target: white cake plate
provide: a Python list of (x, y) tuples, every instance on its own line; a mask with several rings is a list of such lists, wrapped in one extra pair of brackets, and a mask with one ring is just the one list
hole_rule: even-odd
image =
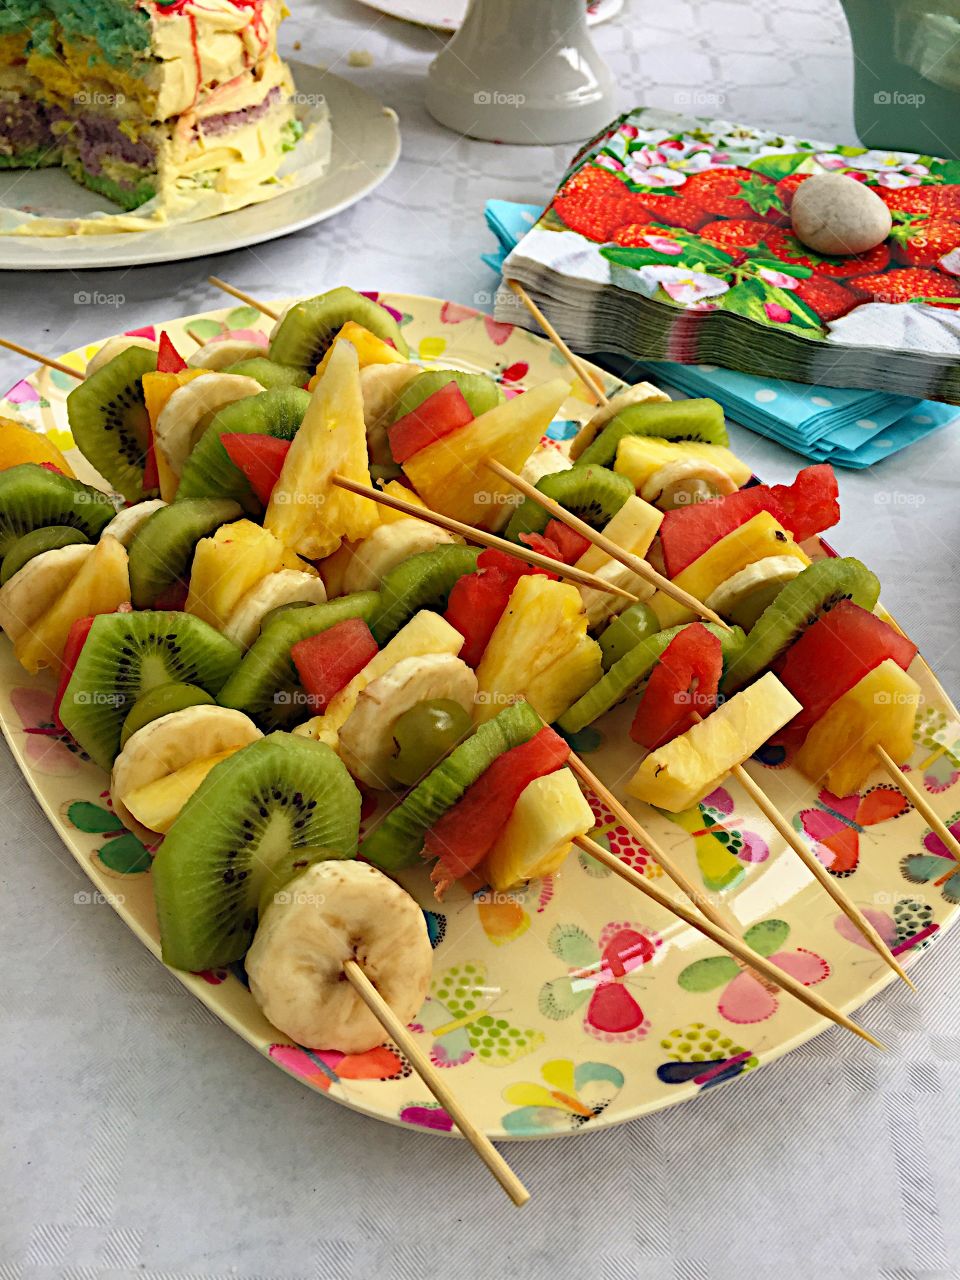
[[(468, 0), (360, 0), (360, 2), (387, 15), (432, 29), (452, 32), (459, 29), (467, 8)], [(624, 0), (591, 0), (587, 7), (587, 20), (590, 25), (595, 25), (613, 18), (623, 9)]]
[[(290, 62), (300, 96), (325, 96), (334, 132), (330, 165), (319, 178), (274, 199), (197, 222), (176, 224), (149, 231), (101, 235), (44, 237), (0, 236), (0, 269), (39, 270), (125, 266), (176, 261), (239, 249), (286, 235), (326, 219), (361, 200), (388, 177), (400, 155), (400, 128), (395, 113), (349, 81), (302, 62)], [(40, 208), (54, 207), (65, 216), (81, 216), (104, 203), (71, 180), (61, 169), (0, 171), (0, 205)]]

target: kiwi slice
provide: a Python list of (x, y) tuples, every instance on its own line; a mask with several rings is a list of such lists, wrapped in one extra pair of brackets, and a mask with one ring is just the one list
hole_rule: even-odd
[(313, 370), (323, 358), (333, 339), (346, 322), (352, 320), (385, 341), (391, 342), (401, 355), (408, 356), (408, 348), (397, 323), (385, 308), (347, 287), (341, 286), (326, 293), (300, 302), (290, 308), (278, 323), (270, 344), (269, 357), (274, 362)]
[(402, 390), (397, 400), (393, 416), (394, 421), (412, 412), (428, 398), (452, 381), (458, 386), (474, 416), (478, 417), (500, 404), (505, 399), (501, 386), (487, 375), (451, 369), (428, 370), (413, 378)]
[(244, 711), (263, 728), (272, 728), (304, 721), (312, 716), (290, 653), (293, 644), (324, 631), (342, 621), (359, 617), (370, 623), (379, 602), (378, 592), (366, 591), (343, 596), (328, 603), (281, 611), (262, 625), (260, 634), (220, 692), (218, 700), (221, 705)]
[[(558, 719), (557, 726), (564, 734), (577, 733), (612, 708), (641, 685), (674, 637), (688, 624), (683, 624), (656, 633), (639, 642), (614, 664), (598, 682), (593, 686)], [(743, 631), (736, 627), (729, 630), (712, 623), (705, 623), (706, 629), (720, 639), (724, 670), (734, 661), (747, 640)]]
[(177, 816), (152, 866), (164, 963), (195, 972), (239, 961), (252, 942), (262, 887), (274, 868), (289, 865), (292, 851), (313, 861), (322, 856), (355, 857), (360, 819), (360, 794), (347, 770), (331, 748), (307, 738), (278, 732), (248, 745), (214, 766)]
[(267, 391), (287, 388), (304, 388), (311, 376), (310, 371), (297, 367), (282, 365), (265, 357), (252, 357), (240, 361), (226, 368), (223, 372), (255, 378)]
[(187, 580), (197, 541), (212, 533), (223, 524), (242, 516), (241, 505), (228, 499), (189, 499), (162, 507), (149, 517), (137, 532), (129, 548), (129, 566), (132, 600), (137, 609), (150, 608), (162, 591), (179, 580)]
[(194, 706), (215, 704), (216, 699), (209, 693), (198, 686), (180, 682), (168, 682), (149, 689), (138, 698), (124, 720), (120, 737), (121, 751), (131, 736), (146, 725), (163, 716)]
[(879, 600), (880, 584), (876, 576), (860, 561), (852, 558), (824, 558), (815, 560), (784, 586), (751, 628), (747, 642), (735, 660), (725, 671), (720, 691), (728, 694), (742, 687), (771, 665), (805, 629), (842, 600), (849, 599), (871, 613)]
[(278, 858), (276, 862), (263, 868), (263, 876), (258, 899), (258, 916), (262, 917), (267, 908), (274, 900), (276, 895), (291, 881), (316, 862), (343, 858), (342, 854), (335, 849), (303, 847), (294, 846)]
[[(581, 463), (568, 470), (548, 474), (537, 481), (536, 488), (596, 529), (602, 529), (634, 493), (634, 486), (628, 477), (597, 465), (585, 465)], [(512, 515), (505, 532), (507, 538), (519, 543), (521, 533), (543, 532), (551, 517), (549, 512), (534, 500), (526, 497)]]
[(119, 750), (122, 728), (128, 713), (142, 694), (158, 685), (174, 682), (192, 684), (216, 696), (240, 659), (241, 649), (205, 622), (189, 614), (173, 611), (143, 611), (100, 615), (95, 618), (63, 696), (60, 711), (62, 722), (82, 749), (102, 768), (109, 770)]
[(298, 388), (289, 387), (270, 390), (232, 403), (216, 414), (187, 458), (177, 491), (175, 502), (200, 498), (229, 498), (241, 503), (248, 511), (259, 512), (261, 507), (243, 473), (231, 460), (220, 439), (223, 434), (264, 434), (287, 440), (292, 439), (298, 430), (311, 398), (308, 392)]
[(544, 726), (542, 720), (529, 704), (521, 701), (506, 707), (459, 745), (367, 833), (360, 846), (360, 857), (388, 872), (393, 872), (417, 862), (424, 843), (425, 833), (504, 752), (528, 741)]
[(0, 472), (0, 556), (5, 558), (19, 539), (37, 529), (55, 525), (77, 529), (92, 542), (117, 512), (108, 496), (92, 486), (50, 470), (36, 463), (23, 463)]
[(60, 549), (69, 545), (89, 544), (90, 540), (82, 531), (68, 526), (54, 525), (33, 530), (15, 542), (0, 564), (0, 585), (1, 587), (34, 557), (47, 551)]
[(155, 496), (155, 489), (148, 493), (143, 486), (144, 463), (150, 440), (150, 425), (141, 382), (144, 374), (157, 369), (157, 352), (139, 347), (128, 347), (73, 389), (67, 397), (68, 420), (75, 443), (86, 459), (130, 502), (137, 502), (148, 496)]
[(582, 464), (594, 463), (603, 466), (613, 466), (619, 443), (626, 435), (648, 435), (675, 442), (692, 441), (724, 446), (729, 444), (722, 406), (711, 399), (687, 399), (676, 401), (653, 401), (632, 405), (615, 415), (577, 460)]
[(612, 618), (612, 619), (599, 637), (603, 669), (607, 671), (641, 641), (655, 634), (660, 628), (659, 620), (653, 609), (645, 602), (638, 602)]
[(451, 543), (409, 557), (387, 573), (382, 580), (378, 606), (370, 626), (377, 644), (382, 646), (420, 610), (429, 609), (442, 613), (454, 584), (460, 577), (475, 571), (480, 549)]

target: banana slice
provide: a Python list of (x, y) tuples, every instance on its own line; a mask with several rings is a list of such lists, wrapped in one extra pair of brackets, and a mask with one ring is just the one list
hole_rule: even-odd
[(288, 1038), (308, 1047), (360, 1054), (384, 1042), (384, 1031), (343, 975), (343, 962), (355, 958), (396, 1015), (406, 1024), (416, 1016), (429, 990), (433, 956), (423, 913), (414, 899), (376, 868), (362, 862), (333, 860), (315, 863), (279, 891), (264, 913), (245, 961), (251, 993), (267, 1019)]
[(342, 760), (358, 780), (375, 789), (388, 790), (392, 785), (387, 765), (397, 749), (391, 731), (397, 719), (416, 704), (427, 700), (448, 699), (458, 702), (472, 717), (478, 688), (476, 675), (461, 659), (450, 654), (431, 654), (401, 660), (380, 677), (370, 682), (359, 694), (354, 708), (339, 731), (339, 749)]
[(168, 504), (161, 499), (153, 499), (141, 502), (120, 511), (102, 530), (100, 537), (112, 536), (128, 549), (134, 537), (149, 517)]
[(174, 391), (158, 416), (154, 431), (156, 444), (175, 475), (179, 477), (185, 462), (200, 435), (216, 413), (223, 407), (240, 399), (259, 394), (264, 390), (256, 380), (245, 376), (220, 373), (212, 373), (188, 382)]
[[(609, 592), (590, 587), (578, 587), (588, 617), (588, 629), (592, 631), (628, 605), (628, 601)], [(655, 589), (651, 584), (618, 561), (610, 559), (594, 571), (595, 575), (605, 581), (631, 592), (641, 601), (649, 600), (655, 593)]]
[(219, 372), (238, 361), (267, 356), (267, 344), (241, 339), (226, 339), (218, 341), (214, 340), (206, 343), (187, 357), (187, 366), (193, 368), (206, 368)]
[(370, 590), (379, 590), (384, 576), (392, 569), (411, 556), (429, 550), (439, 545), (462, 541), (450, 533), (412, 517), (379, 525), (374, 532), (355, 546), (342, 578), (342, 593)]
[(302, 601), (318, 604), (324, 603), (327, 597), (323, 582), (318, 576), (294, 569), (282, 569), (268, 574), (242, 597), (222, 628), (224, 634), (246, 650), (257, 637), (263, 617), (272, 610), (282, 605)]
[(122, 352), (131, 348), (139, 348), (154, 351), (158, 351), (158, 343), (153, 340), (138, 336), (130, 335), (124, 335), (109, 339), (90, 360), (86, 366), (84, 377), (88, 378)]
[(639, 494), (646, 501), (664, 510), (691, 505), (735, 492), (738, 486), (728, 474), (713, 464), (701, 458), (692, 458), (671, 462), (655, 471), (644, 483)]
[(169, 776), (171, 792), (176, 794), (178, 804), (167, 804), (154, 792), (150, 799), (150, 809), (173, 810), (169, 823), (202, 780), (208, 770), (197, 771), (192, 786), (185, 788), (182, 780), (173, 776), (186, 767), (213, 757), (222, 758), (263, 736), (253, 721), (242, 712), (213, 705), (196, 705), (168, 714), (148, 723), (131, 736), (114, 763), (111, 778), (111, 796), (116, 814), (127, 827), (142, 839), (153, 840), (157, 833), (139, 821), (125, 802), (134, 794)]
[(642, 382), (623, 388), (610, 397), (606, 404), (601, 405), (579, 432), (570, 450), (570, 457), (575, 461), (603, 428), (620, 412), (633, 405), (653, 401), (669, 401), (670, 397), (656, 386), (647, 382)]
[(724, 581), (710, 594), (705, 603), (724, 618), (748, 631), (782, 588), (802, 571), (805, 566), (801, 560), (791, 556), (767, 556), (741, 570)]
[(391, 424), (397, 399), (406, 385), (422, 371), (419, 365), (412, 363), (370, 364), (360, 370), (360, 381), (364, 419), (370, 453), (374, 459), (389, 458), (387, 427)]
[(16, 646), (24, 639), (32, 626), (63, 594), (94, 550), (90, 544), (77, 544), (42, 553), (27, 562), (0, 590), (0, 626)]
[(554, 448), (540, 447), (525, 462), (521, 471), (521, 477), (534, 485), (546, 475), (572, 469), (572, 464), (568, 458), (558, 450)]

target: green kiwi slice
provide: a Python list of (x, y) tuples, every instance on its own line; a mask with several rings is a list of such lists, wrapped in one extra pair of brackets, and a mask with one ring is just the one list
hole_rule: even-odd
[(300, 302), (289, 309), (279, 322), (270, 344), (269, 357), (274, 362), (313, 370), (322, 359), (337, 333), (347, 321), (354, 321), (385, 341), (391, 342), (401, 355), (408, 356), (408, 348), (397, 323), (385, 308), (347, 287), (341, 286), (326, 293)]
[(292, 439), (298, 430), (311, 398), (308, 392), (298, 388), (288, 387), (264, 391), (258, 395), (237, 401), (225, 407), (212, 420), (189, 455), (183, 469), (174, 504), (198, 498), (229, 498), (242, 504), (247, 511), (259, 512), (261, 507), (243, 473), (231, 460), (221, 440), (223, 434), (264, 434), (287, 440)]
[(60, 549), (69, 545), (89, 544), (90, 540), (82, 531), (68, 526), (54, 525), (33, 530), (15, 542), (0, 564), (0, 587), (11, 578), (34, 557), (47, 551)]
[(451, 543), (409, 557), (387, 573), (382, 580), (378, 606), (370, 626), (378, 645), (382, 646), (420, 610), (429, 609), (442, 613), (454, 584), (459, 578), (475, 571), (480, 549)]
[(137, 532), (129, 548), (129, 566), (132, 600), (137, 609), (150, 608), (162, 592), (179, 580), (187, 580), (197, 541), (212, 533), (223, 524), (239, 518), (243, 513), (239, 504), (228, 499), (194, 499), (175, 503), (159, 509), (151, 515)]
[(150, 425), (142, 388), (142, 376), (157, 369), (157, 352), (130, 346), (73, 389), (67, 397), (68, 420), (75, 443), (86, 459), (131, 503), (156, 494), (155, 489), (148, 492), (143, 487), (144, 463), (150, 440)]
[(660, 628), (659, 620), (653, 609), (645, 602), (638, 602), (613, 617), (599, 637), (603, 669), (607, 671), (641, 641), (655, 634)]
[[(593, 686), (558, 719), (557, 726), (565, 735), (577, 733), (612, 708), (640, 686), (647, 677), (671, 641), (683, 628), (683, 624), (653, 634), (635, 645), (607, 671), (605, 675)], [(724, 669), (732, 663), (747, 640), (743, 631), (736, 627), (729, 630), (712, 623), (705, 623), (706, 628), (720, 639)]]
[(95, 618), (63, 696), (60, 711), (62, 722), (81, 748), (100, 766), (109, 771), (119, 750), (123, 724), (132, 707), (145, 691), (170, 682), (188, 683), (216, 695), (240, 659), (241, 649), (205, 622), (189, 614), (173, 611), (143, 611), (100, 615)]
[(505, 399), (500, 385), (487, 375), (452, 369), (427, 370), (413, 378), (402, 390), (397, 400), (393, 416), (394, 421), (412, 412), (428, 398), (452, 381), (456, 383), (468, 404), (473, 416), (478, 417), (492, 409)]
[(232, 364), (223, 371), (227, 373), (252, 377), (267, 390), (274, 390), (288, 388), (303, 388), (311, 377), (310, 371), (300, 368), (280, 364), (265, 357), (252, 357)]
[(293, 851), (313, 862), (321, 857), (355, 857), (360, 821), (360, 794), (347, 770), (331, 748), (307, 738), (277, 732), (248, 745), (215, 766), (188, 801), (169, 830), (152, 867), (164, 962), (176, 968), (198, 971), (228, 964), (243, 957), (253, 939), (261, 890), (274, 868), (288, 865)]
[(180, 682), (170, 682), (150, 688), (138, 698), (124, 720), (120, 738), (121, 751), (131, 736), (146, 725), (163, 716), (195, 706), (215, 704), (216, 700), (211, 694), (198, 686)]
[[(602, 529), (634, 493), (633, 483), (626, 476), (597, 465), (587, 465), (580, 463), (570, 469), (543, 476), (536, 484), (537, 489), (596, 529)], [(532, 499), (526, 497), (513, 513), (505, 532), (507, 538), (519, 543), (521, 533), (543, 532), (551, 517), (549, 512)]]
[(620, 440), (629, 435), (655, 436), (672, 442), (693, 441), (716, 445), (728, 445), (728, 439), (722, 406), (711, 399), (687, 399), (675, 401), (651, 401), (630, 406), (614, 416), (577, 460), (582, 464), (594, 463), (603, 466), (613, 466)]
[(354, 618), (361, 618), (370, 623), (379, 602), (379, 593), (368, 591), (350, 594), (325, 603), (281, 611), (262, 625), (260, 634), (220, 692), (218, 700), (221, 705), (240, 710), (251, 716), (262, 728), (269, 729), (305, 721), (313, 714), (303, 691), (295, 665), (290, 655), (292, 644), (324, 631), (340, 622)]
[(107, 495), (92, 486), (50, 470), (36, 463), (23, 463), (0, 472), (0, 557), (6, 557), (18, 540), (37, 529), (55, 525), (76, 529), (92, 541), (116, 514), (116, 509)]
[(294, 846), (279, 857), (277, 861), (263, 868), (263, 876), (258, 899), (258, 916), (262, 917), (267, 908), (274, 900), (278, 892), (310, 866), (317, 862), (343, 858), (342, 854), (336, 849), (303, 847)]
[(824, 558), (815, 560), (784, 586), (751, 628), (748, 639), (738, 656), (725, 671), (720, 691), (728, 694), (744, 686), (771, 665), (806, 628), (842, 600), (849, 599), (871, 613), (879, 600), (880, 584), (876, 576), (858, 559), (850, 558)]
[(385, 871), (392, 872), (416, 863), (423, 848), (425, 833), (503, 753), (530, 740), (543, 726), (542, 720), (528, 703), (520, 701), (505, 708), (460, 744), (366, 834), (360, 845), (360, 856)]

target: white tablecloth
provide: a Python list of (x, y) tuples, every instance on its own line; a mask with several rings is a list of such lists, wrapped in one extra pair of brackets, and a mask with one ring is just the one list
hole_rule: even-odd
[[(956, 1071), (960, 1070), (960, 930), (944, 938), (914, 971), (921, 993), (890, 988), (862, 1016), (891, 1046), (883, 1056), (834, 1031), (729, 1090), (590, 1138), (510, 1147), (509, 1158), (535, 1194), (521, 1214), (511, 1210), (466, 1146), (391, 1128), (325, 1102), (261, 1058), (202, 1008), (145, 951), (108, 906), (73, 902), (84, 882), (3, 751), (0, 757), (0, 904), (3, 1095), (0, 1212), (0, 1278), (318, 1280), (589, 1276), (593, 1280), (733, 1280), (768, 1276), (916, 1280), (960, 1276), (960, 1125)], [(481, 213), (485, 197), (545, 200), (572, 148), (513, 149), (457, 139), (433, 124), (422, 106), (423, 72), (440, 38), (373, 13), (352, 0), (296, 1), (285, 41), (374, 91), (401, 113), (405, 153), (395, 174), (371, 199), (313, 230), (227, 257), (126, 271), (3, 276), (3, 333), (54, 353), (88, 338), (220, 304), (204, 277), (214, 271), (264, 298), (349, 284), (483, 301), (494, 281), (476, 255), (486, 245)], [(832, 0), (782, 0), (776, 7), (728, 0), (628, 0), (625, 16), (595, 32), (630, 101), (673, 107), (694, 89), (722, 96), (709, 112), (853, 142), (850, 105), (851, 54), (840, 10)], [(886, 603), (909, 628), (955, 699), (960, 692), (957, 608), (960, 597), (960, 435), (948, 429), (867, 474), (840, 476), (844, 519), (833, 541), (880, 570)], [(738, 428), (733, 443), (771, 480), (792, 477), (799, 460)], [(118, 309), (72, 305), (75, 291), (94, 289), (124, 296)], [(25, 363), (4, 354), (0, 366), (4, 386), (25, 372)], [(350, 69), (346, 54), (362, 48), (374, 55), (371, 68)]]

